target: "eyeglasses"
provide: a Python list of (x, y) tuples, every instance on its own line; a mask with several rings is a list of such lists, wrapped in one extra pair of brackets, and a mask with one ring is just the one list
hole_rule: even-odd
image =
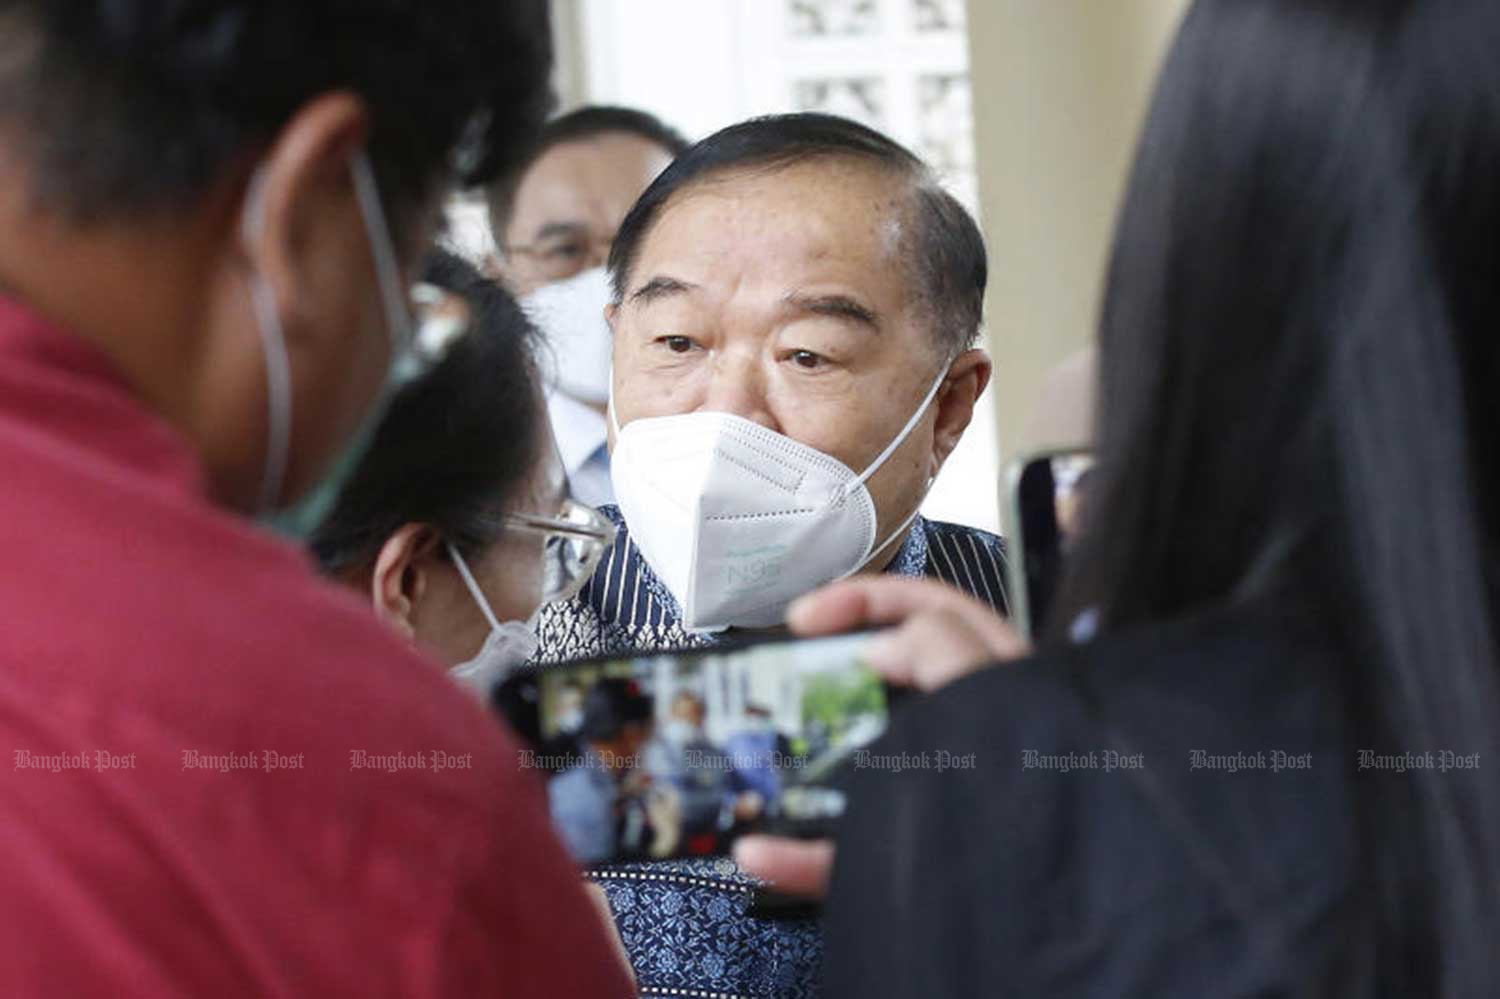
[(590, 578), (615, 538), (615, 527), (607, 518), (590, 506), (569, 499), (564, 501), (559, 515), (555, 517), (527, 514), (511, 514), (504, 518), (504, 525), (517, 530), (543, 534), (546, 538), (544, 550), (543, 603), (552, 603), (566, 599), (576, 594)]
[(505, 246), (505, 253), (527, 257), (537, 277), (547, 282), (561, 281), (585, 271), (590, 259), (604, 258), (609, 255), (615, 236), (595, 237), (584, 230), (570, 228), (539, 240), (531, 244)]

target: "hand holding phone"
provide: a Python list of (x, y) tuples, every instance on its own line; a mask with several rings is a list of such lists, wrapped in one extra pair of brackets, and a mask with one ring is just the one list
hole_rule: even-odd
[[(827, 586), (791, 606), (788, 619), (793, 632), (804, 635), (824, 634), (847, 629), (886, 626), (890, 629), (876, 635), (865, 648), (865, 660), (891, 684), (929, 692), (987, 665), (1024, 656), (1030, 652), (1029, 644), (986, 605), (948, 586), (933, 581), (874, 577), (849, 580)], [(734, 847), (735, 861), (751, 874), (766, 880), (780, 893), (818, 899), (825, 895), (834, 858), (832, 839), (803, 840), (777, 836), (753, 835), (741, 839)]]
[[(1092, 457), (1085, 451), (1063, 450), (1030, 455), (1014, 463), (1010, 471), (1008, 603), (1013, 623), (1002, 621), (985, 606), (932, 582), (888, 579), (857, 579), (831, 585), (792, 605), (788, 619), (794, 633), (809, 635), (885, 625), (897, 626), (866, 649), (866, 660), (890, 682), (931, 691), (987, 663), (1017, 658), (1030, 652), (1029, 637), (1040, 632), (1061, 575), (1063, 558), (1078, 524)], [(744, 869), (772, 883), (780, 892), (820, 899), (826, 891), (835, 853), (831, 840), (807, 842), (781, 837), (749, 836), (735, 845), (735, 859)]]
[(856, 578), (831, 584), (797, 601), (788, 610), (788, 622), (794, 634), (806, 637), (835, 634), (856, 629), (883, 628), (864, 649), (865, 662), (889, 684), (924, 691), (934, 690), (986, 664), (1028, 655), (1031, 646), (986, 604), (948, 585), (929, 580), (882, 576)]

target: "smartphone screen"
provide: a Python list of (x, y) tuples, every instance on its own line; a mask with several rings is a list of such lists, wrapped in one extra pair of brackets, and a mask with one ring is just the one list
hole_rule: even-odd
[(1094, 460), (1090, 452), (1071, 450), (1044, 453), (1023, 459), (1013, 466), (1010, 474), (1013, 548), (1009, 560), (1012, 617), (1026, 635), (1034, 637), (1045, 630), (1072, 539), (1076, 534)]
[(582, 661), (541, 668), (512, 676), (497, 689), (495, 702), (527, 745), (521, 763), (543, 773), (553, 825), (578, 862), (588, 864), (725, 854), (737, 837), (753, 830), (805, 836), (827, 835), (845, 805), (839, 782), (859, 750), (885, 731), (889, 699), (881, 677), (862, 663), (870, 632), (836, 637)]

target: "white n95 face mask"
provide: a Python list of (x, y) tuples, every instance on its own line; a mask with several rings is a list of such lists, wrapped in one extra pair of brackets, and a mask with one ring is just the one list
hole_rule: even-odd
[(604, 310), (612, 300), (612, 292), (606, 270), (602, 267), (588, 270), (568, 279), (543, 286), (520, 300), (522, 308), (544, 336), (548, 348), (540, 352), (540, 363), (546, 384), (584, 402), (602, 404), (609, 399), (613, 343), (611, 331), (604, 317)]
[(781, 624), (789, 603), (820, 586), (855, 573), (913, 523), (917, 510), (877, 544), (877, 509), (865, 483), (905, 441), (930, 406), (948, 371), (944, 369), (904, 428), (863, 473), (856, 473), (834, 457), (740, 417), (722, 412), (703, 412), (635, 420), (621, 429), (616, 421), (612, 473), (616, 498), (630, 534), (648, 564), (680, 603), (685, 630), (715, 631), (730, 627), (763, 628)]
[(501, 622), (497, 618), (465, 561), (456, 548), (450, 542), (448, 551), (466, 586), (490, 625), (490, 631), (476, 656), (451, 668), (448, 675), (483, 700), (487, 702), (494, 687), (517, 667), (529, 661), (538, 648), (538, 639), (532, 626), (528, 622), (515, 621)]

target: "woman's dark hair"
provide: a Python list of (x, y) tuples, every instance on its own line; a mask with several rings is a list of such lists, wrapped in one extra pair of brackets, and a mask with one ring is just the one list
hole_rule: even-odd
[(722, 129), (683, 151), (650, 185), (623, 220), (614, 241), (608, 263), (617, 302), (623, 295), (640, 248), (667, 203), (680, 191), (715, 176), (739, 169), (775, 170), (815, 160), (856, 159), (875, 164), (908, 181), (911, 200), (911, 236), (902, 254), (911, 264), (914, 289), (928, 309), (936, 342), (952, 356), (973, 345), (979, 334), (987, 276), (987, 255), (980, 229), (968, 211), (940, 185), (930, 168), (912, 152), (878, 131), (846, 118), (816, 112), (761, 116)]
[(185, 206), (274, 137), (299, 108), (324, 92), (351, 91), (367, 102), (372, 120), (370, 155), (384, 195), (396, 209), (413, 205), (453, 174), (466, 183), (486, 183), (524, 149), (550, 109), (551, 38), (545, 0), (0, 0), (0, 119), (18, 124), (10, 149), (21, 149), (33, 165), (39, 195), (54, 208), (83, 219), (103, 218)]
[(1188, 14), (1159, 82), (1119, 222), (1101, 320), (1098, 464), (1076, 559), (1052, 620), (1056, 642), (1076, 614), (1095, 607), (1105, 629), (1162, 619), (1271, 588), (1338, 628), (1346, 653), (1346, 698), (1354, 728), (1348, 764), (1361, 818), (1373, 971), (1389, 994), (1440, 997), (1492, 994), (1500, 978), (1497, 871), (1500, 854), (1500, 784), (1491, 772), (1358, 773), (1352, 749), (1476, 752), (1495, 766), (1500, 717), (1495, 650), (1497, 531), (1496, 345), (1500, 297), (1500, 4), (1463, 0), (1239, 0), (1197, 3)]
[(375, 431), (372, 443), (321, 523), (313, 531), (309, 545), (320, 566), (331, 574), (372, 564), (385, 540), (406, 523), (426, 524), (466, 556), (484, 552), (501, 534), (502, 520), (543, 455), (541, 392), (533, 358), (534, 330), (509, 294), (451, 253), (435, 250), (424, 268), (424, 281), (464, 294), (469, 301), (474, 321), (470, 332), (453, 345), (439, 365), (399, 390)]

